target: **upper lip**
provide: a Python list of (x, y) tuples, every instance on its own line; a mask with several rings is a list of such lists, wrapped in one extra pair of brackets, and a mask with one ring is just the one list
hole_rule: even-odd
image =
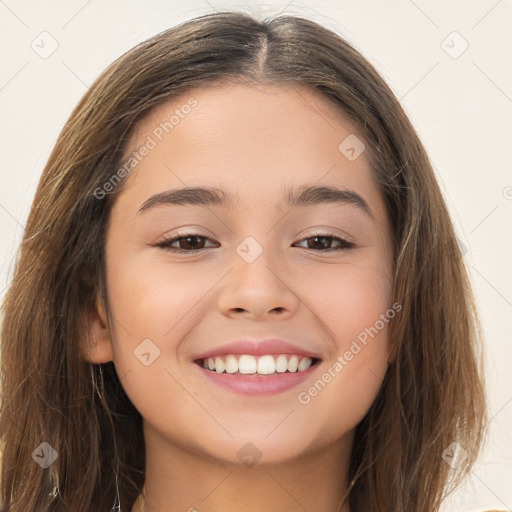
[(276, 338), (265, 338), (267, 339), (255, 340), (242, 339), (214, 348), (212, 348), (194, 357), (195, 360), (218, 356), (235, 355), (242, 355), (244, 354), (256, 356), (280, 354), (289, 354), (320, 359), (320, 356), (316, 353), (307, 349), (302, 348), (284, 340)]

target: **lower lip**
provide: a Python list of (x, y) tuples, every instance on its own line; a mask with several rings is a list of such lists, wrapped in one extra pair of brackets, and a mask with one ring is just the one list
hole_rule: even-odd
[(285, 372), (274, 375), (261, 377), (253, 374), (247, 375), (220, 373), (206, 369), (199, 365), (194, 363), (203, 374), (212, 382), (233, 392), (244, 395), (258, 396), (265, 395), (272, 395), (284, 392), (298, 385), (306, 380), (317, 368), (320, 362), (318, 362), (308, 369), (300, 372)]

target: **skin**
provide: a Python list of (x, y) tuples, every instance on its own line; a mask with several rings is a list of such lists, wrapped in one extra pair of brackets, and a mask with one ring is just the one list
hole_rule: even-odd
[[(392, 237), (382, 195), (373, 180), (365, 153), (351, 162), (337, 147), (354, 130), (346, 118), (315, 92), (296, 86), (254, 86), (231, 84), (194, 90), (160, 106), (139, 124), (126, 154), (142, 146), (152, 131), (192, 97), (199, 103), (134, 167), (112, 210), (106, 241), (107, 288), (111, 315), (107, 322), (102, 303), (91, 315), (90, 330), (93, 343), (86, 357), (96, 363), (113, 360), (125, 391), (143, 418), (146, 453), (146, 487), (131, 512), (218, 511), (257, 511), (312, 510), (326, 512), (349, 511), (347, 504), (339, 507), (347, 487), (347, 472), (354, 430), (375, 400), (388, 365), (388, 324), (381, 329), (307, 405), (296, 398), (327, 371), (365, 328), (369, 328), (391, 307)], [(321, 354), (322, 362), (305, 384), (273, 396), (246, 397), (213, 384), (194, 367), (193, 356), (241, 337), (262, 338), (274, 335)], [(210, 185), (239, 195), (240, 203), (229, 206), (160, 205), (139, 215), (138, 210), (150, 196), (173, 188)], [(354, 191), (366, 201), (374, 217), (352, 204), (319, 204), (286, 208), (280, 205), (284, 188), (306, 185), (330, 185)], [(197, 253), (177, 254), (155, 246), (159, 240), (178, 236), (176, 228), (208, 238), (196, 240)], [(246, 236), (252, 236), (264, 251), (253, 263), (247, 263), (235, 250)], [(150, 338), (161, 354), (147, 367), (133, 353), (142, 340)], [(243, 464), (236, 453), (250, 441), (262, 457), (252, 468)], [(334, 239), (314, 239), (332, 233), (355, 243), (353, 250), (319, 250), (340, 247)], [(174, 248), (191, 248), (177, 242)]]

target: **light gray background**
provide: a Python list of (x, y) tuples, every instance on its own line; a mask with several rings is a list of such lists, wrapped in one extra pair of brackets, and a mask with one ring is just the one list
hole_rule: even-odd
[[(0, 262), (0, 293), (2, 297), (11, 278), (14, 254), (20, 241), (38, 180), (57, 136), (74, 106), (100, 72), (123, 52), (152, 35), (195, 16), (227, 8), (237, 8), (258, 14), (295, 13), (314, 19), (344, 36), (373, 63), (397, 95), (420, 135), (430, 155), (455, 222), (478, 301), (487, 342), (487, 378), (491, 414), (489, 442), (466, 485), (446, 503), (446, 512), (468, 512), (488, 508), (511, 509), (512, 505), (512, 374), (510, 367), (512, 316), (511, 228), (512, 212), (511, 134), (512, 116), (512, 64), (509, 53), (512, 46), (512, 4), (510, 0), (453, 1), (399, 0), (386, 1), (368, 0), (301, 2), (271, 2), (143, 0), (118, 1), (82, 0), (64, 1), (0, 0), (0, 111), (1, 115)], [(53, 54), (47, 56), (53, 45), (59, 44)]]

